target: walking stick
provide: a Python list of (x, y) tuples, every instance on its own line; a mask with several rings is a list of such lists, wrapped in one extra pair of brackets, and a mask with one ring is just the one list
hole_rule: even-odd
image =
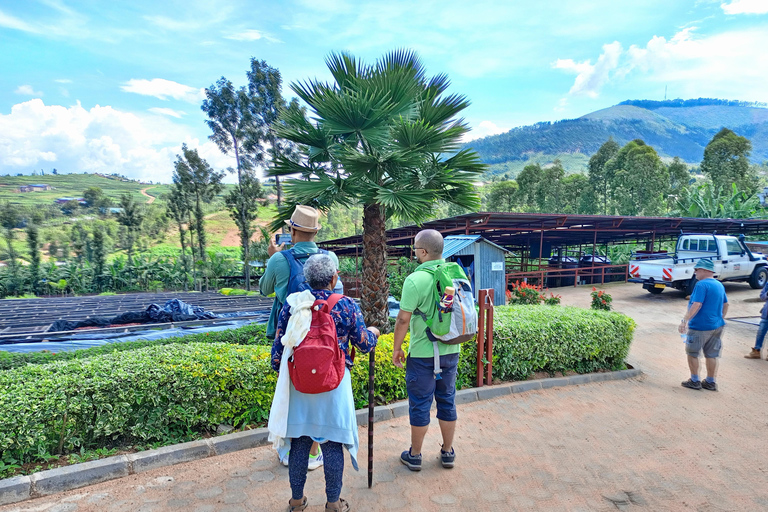
[(369, 401), (368, 404), (368, 488), (372, 488), (373, 470), (373, 435), (374, 403), (374, 383), (375, 361), (375, 348), (373, 348), (369, 355), (369, 371), (368, 394)]

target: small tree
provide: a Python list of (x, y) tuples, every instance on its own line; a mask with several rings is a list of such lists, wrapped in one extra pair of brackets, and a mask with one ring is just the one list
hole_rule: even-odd
[(125, 246), (128, 256), (128, 264), (132, 266), (133, 251), (140, 229), (144, 219), (144, 213), (140, 205), (129, 194), (125, 193), (120, 196), (120, 206), (121, 210), (117, 213), (117, 222), (125, 227), (126, 233)]
[(30, 261), (29, 274), (33, 293), (37, 294), (39, 290), (40, 272), (40, 263), (41, 259), (40, 254), (39, 234), (38, 229), (34, 224), (29, 224), (26, 231), (27, 239), (27, 244), (30, 256)]
[(103, 279), (106, 263), (106, 252), (104, 235), (103, 230), (96, 226), (93, 232), (93, 257), (94, 279), (96, 290), (99, 292), (103, 291)]
[(248, 174), (244, 174), (239, 185), (228, 193), (225, 197), (225, 202), (231, 217), (237, 226), (241, 237), (241, 253), (244, 264), (243, 269), (246, 290), (250, 292), (250, 263), (251, 255), (249, 250), (252, 236), (255, 232), (253, 223), (258, 215), (259, 199), (265, 198), (265, 194), (258, 179)]

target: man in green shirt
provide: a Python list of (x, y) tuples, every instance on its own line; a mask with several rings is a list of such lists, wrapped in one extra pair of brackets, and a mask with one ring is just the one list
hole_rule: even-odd
[[(433, 316), (436, 305), (433, 300), (432, 289), (433, 279), (431, 273), (419, 270), (443, 263), (443, 237), (437, 230), (422, 230), (414, 238), (414, 253), (420, 264), (416, 271), (407, 277), (403, 285), (402, 297), (394, 333), (393, 363), (401, 369), (406, 362), (406, 382), (409, 401), (409, 413), (411, 428), (411, 448), (401, 453), (401, 462), (414, 472), (421, 469), (421, 449), (430, 421), (430, 410), (433, 398), (437, 405), (437, 414), (443, 441), (441, 452), (441, 464), (446, 468), (454, 467), (455, 453), (452, 445), (457, 417), (455, 403), (455, 384), (460, 346), (437, 343), (440, 355), (441, 379), (435, 379), (434, 345), (427, 336), (425, 320), (416, 311), (423, 312), (428, 319)], [(405, 336), (410, 328), (409, 354), (406, 360), (402, 346)]]
[[(271, 237), (267, 252), (270, 257), (267, 263), (265, 271), (259, 282), (259, 288), (262, 295), (268, 295), (275, 292), (275, 298), (268, 322), (266, 335), (269, 339), (274, 340), (278, 316), (286, 300), (289, 291), (290, 267), (288, 260), (284, 254), (279, 254), (284, 248), (284, 244), (279, 247), (276, 246), (274, 241)], [(319, 220), (319, 212), (313, 208), (298, 204), (292, 216), (286, 223), (290, 228), (293, 254), (299, 259), (306, 261), (303, 257), (317, 253), (319, 250), (314, 240), (320, 227)], [(332, 251), (328, 253), (338, 268), (338, 258)], [(343, 293), (343, 286), (339, 291), (335, 289), (334, 293)]]

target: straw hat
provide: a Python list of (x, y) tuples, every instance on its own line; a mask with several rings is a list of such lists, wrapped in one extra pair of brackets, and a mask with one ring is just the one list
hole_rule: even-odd
[(311, 207), (303, 205), (297, 205), (290, 219), (285, 222), (289, 227), (298, 231), (309, 232), (317, 232), (321, 227), (319, 223), (319, 211)]

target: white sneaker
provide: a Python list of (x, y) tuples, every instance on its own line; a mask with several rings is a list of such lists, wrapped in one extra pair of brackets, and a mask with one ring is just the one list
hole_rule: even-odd
[(280, 461), (284, 466), (288, 467), (289, 465), (289, 453), (291, 452), (286, 452), (286, 454), (280, 460)]
[(317, 457), (310, 454), (308, 465), (308, 470), (314, 470), (324, 465), (322, 450), (319, 448)]

